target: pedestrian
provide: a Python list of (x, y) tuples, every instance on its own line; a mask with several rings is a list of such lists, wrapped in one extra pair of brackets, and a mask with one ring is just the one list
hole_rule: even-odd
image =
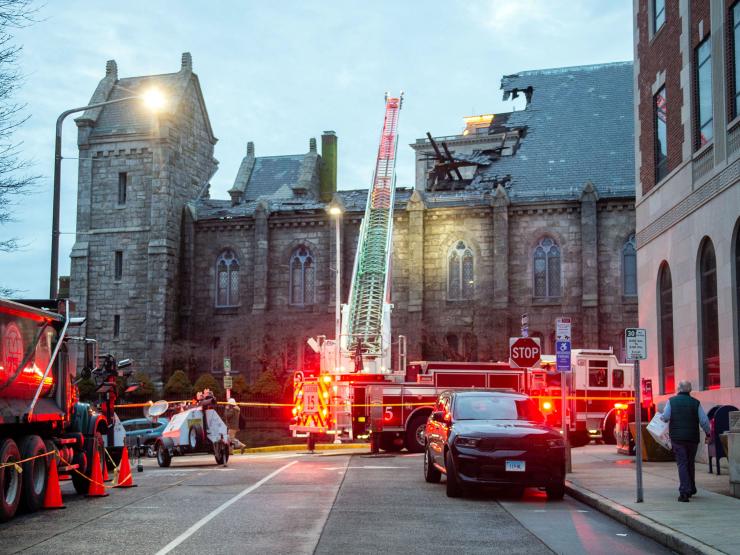
[(669, 434), (674, 455), (677, 463), (680, 483), (678, 502), (689, 502), (689, 498), (697, 493), (695, 481), (695, 458), (700, 438), (699, 426), (706, 432), (706, 443), (710, 442), (710, 425), (706, 414), (699, 401), (690, 395), (692, 388), (691, 381), (680, 381), (678, 388), (678, 392), (676, 396), (670, 398), (663, 411), (662, 420), (669, 423)]
[(231, 443), (235, 449), (241, 449), (243, 453), (246, 446), (237, 438), (237, 434), (240, 428), (240, 408), (237, 404), (234, 398), (230, 398), (225, 409), (225, 417), (228, 434)]

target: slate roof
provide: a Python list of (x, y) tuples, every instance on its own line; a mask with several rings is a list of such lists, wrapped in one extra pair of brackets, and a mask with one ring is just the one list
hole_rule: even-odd
[(293, 198), (293, 192), (291, 186), (298, 182), (301, 166), (305, 156), (303, 153), (298, 155), (268, 156), (255, 158), (254, 167), (245, 188), (245, 201), (253, 201), (263, 196), (267, 196), (279, 198)]
[(633, 98), (633, 62), (618, 62), (605, 64), (529, 71), (503, 77), (501, 87), (505, 92), (517, 89), (522, 93), (529, 87), (533, 88), (531, 101), (524, 110), (510, 113), (506, 123), (509, 128), (522, 127), (526, 130), (515, 156), (503, 157), (487, 167), (480, 169), (471, 184), (473, 188), (489, 189), (495, 178), (511, 174), (511, 182), (505, 186), (512, 201), (532, 201), (577, 199), (585, 183), (591, 180), (601, 198), (635, 197)]

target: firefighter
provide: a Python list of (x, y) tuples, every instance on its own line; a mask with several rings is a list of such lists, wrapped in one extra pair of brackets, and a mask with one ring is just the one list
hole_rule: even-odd
[(234, 449), (241, 449), (242, 455), (246, 446), (236, 437), (240, 427), (240, 408), (237, 404), (234, 398), (230, 398), (225, 409), (225, 421), (227, 428), (230, 443)]

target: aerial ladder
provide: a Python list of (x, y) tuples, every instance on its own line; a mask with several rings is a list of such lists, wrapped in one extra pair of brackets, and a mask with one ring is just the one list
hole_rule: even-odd
[(340, 368), (374, 374), (391, 373), (391, 305), (390, 301), (393, 212), (395, 197), (395, 166), (397, 150), (397, 135), (398, 119), (403, 100), (403, 93), (398, 97), (386, 97), (385, 117), (377, 155), (373, 180), (368, 195), (364, 217), (362, 221), (352, 277), (349, 301), (343, 308), (340, 348)]

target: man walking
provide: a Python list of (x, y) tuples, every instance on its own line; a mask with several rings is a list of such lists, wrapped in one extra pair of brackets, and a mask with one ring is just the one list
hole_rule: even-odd
[(230, 398), (225, 409), (225, 419), (229, 438), (231, 443), (235, 449), (241, 449), (243, 453), (246, 446), (236, 437), (240, 427), (240, 408), (237, 404), (234, 398)]
[(690, 395), (692, 388), (691, 381), (680, 381), (678, 388), (678, 394), (670, 398), (663, 411), (662, 420), (669, 423), (669, 432), (673, 452), (677, 463), (680, 483), (678, 502), (689, 502), (689, 498), (697, 493), (695, 482), (695, 458), (700, 438), (699, 425), (707, 435), (707, 442), (709, 442), (710, 427), (708, 419), (699, 401)]

